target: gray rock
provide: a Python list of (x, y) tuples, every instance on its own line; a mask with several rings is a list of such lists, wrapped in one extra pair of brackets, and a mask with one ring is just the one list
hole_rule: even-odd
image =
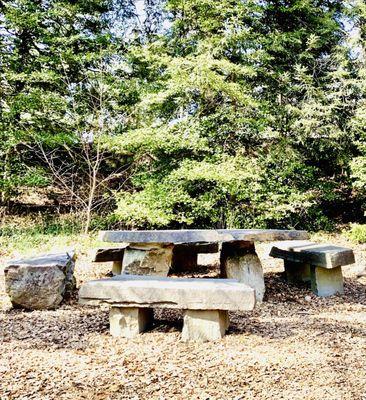
[(14, 307), (20, 307), (32, 310), (53, 309), (57, 307), (68, 294), (72, 291), (75, 286), (75, 279), (73, 274), (75, 265), (75, 252), (68, 253), (49, 254), (27, 259), (13, 260), (8, 263), (4, 270), (6, 291)]
[(141, 244), (131, 243), (125, 250), (125, 251), (122, 263), (122, 273), (132, 275), (148, 275), (167, 276), (171, 266), (173, 251), (173, 244)]
[(254, 289), (255, 289), (256, 301), (259, 303), (263, 301), (265, 291), (265, 287), (263, 269), (259, 258), (255, 251), (254, 245), (249, 242), (234, 242), (230, 243), (223, 243), (220, 260), (221, 264), (221, 273), (224, 278), (235, 279)]

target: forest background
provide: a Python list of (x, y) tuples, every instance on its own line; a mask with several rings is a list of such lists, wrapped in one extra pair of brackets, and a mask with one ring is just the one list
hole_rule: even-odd
[(14, 239), (15, 235), (73, 234), (107, 228), (289, 228), (330, 231), (351, 225), (351, 233), (358, 241), (365, 241), (366, 177), (366, 5), (363, 0), (144, 0), (92, 0), (88, 1), (54, 0), (0, 0), (0, 205), (1, 220), (0, 237)]

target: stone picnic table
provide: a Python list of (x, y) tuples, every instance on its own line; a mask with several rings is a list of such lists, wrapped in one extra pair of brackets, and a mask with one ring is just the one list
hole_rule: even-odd
[(119, 267), (119, 273), (137, 275), (146, 275), (167, 276), (172, 266), (172, 262), (175, 258), (175, 263), (185, 264), (191, 267), (196, 264), (198, 253), (212, 252), (213, 249), (220, 250), (220, 269), (222, 278), (236, 279), (255, 289), (257, 301), (262, 301), (265, 289), (262, 265), (255, 250), (255, 242), (294, 240), (304, 240), (308, 239), (307, 231), (287, 230), (236, 229), (199, 230), (190, 229), (188, 230), (153, 230), (139, 231), (121, 230), (100, 232), (100, 239), (106, 242), (125, 243), (122, 259), (116, 263)]

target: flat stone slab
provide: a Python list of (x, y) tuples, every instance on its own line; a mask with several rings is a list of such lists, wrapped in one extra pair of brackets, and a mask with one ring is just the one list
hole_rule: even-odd
[(127, 275), (121, 275), (111, 278), (92, 281), (85, 283), (79, 290), (79, 300), (80, 304), (93, 305), (107, 304), (116, 307), (165, 308), (176, 308), (186, 310), (210, 310), (245, 311), (252, 310), (255, 305), (255, 291), (248, 286), (235, 280), (221, 279), (190, 279)]
[(284, 241), (286, 242), (277, 243), (271, 248), (270, 256), (283, 259), (294, 262), (303, 263), (319, 266), (330, 269), (345, 265), (353, 264), (355, 261), (354, 253), (352, 249), (342, 247), (329, 244), (319, 244), (308, 241)]
[(217, 230), (164, 230), (132, 231), (125, 230), (115, 231), (100, 231), (100, 240), (108, 242), (151, 243), (192, 243), (215, 242), (246, 241), (254, 241), (258, 242), (269, 241), (298, 240), (304, 240), (308, 239), (308, 234), (306, 231), (286, 230), (272, 230), (250, 229), (221, 229)]
[(121, 261), (123, 258), (125, 250), (127, 243), (124, 247), (112, 248), (102, 248), (95, 250), (93, 255), (92, 258), (92, 262), (102, 262), (117, 261)]
[(76, 256), (74, 250), (69, 252), (48, 254), (27, 258), (18, 259), (10, 260), (5, 267), (4, 271), (6, 271), (13, 267), (26, 266), (35, 266), (39, 267), (52, 266), (56, 266), (65, 267), (69, 263), (70, 259), (75, 261)]

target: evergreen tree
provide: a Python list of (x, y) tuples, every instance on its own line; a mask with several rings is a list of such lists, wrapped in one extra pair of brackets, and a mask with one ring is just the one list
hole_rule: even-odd
[(0, 40), (1, 58), (0, 71), (1, 83), (0, 104), (0, 189), (3, 204), (20, 188), (25, 186), (44, 185), (50, 182), (50, 172), (35, 155), (35, 141), (46, 143), (52, 148), (59, 148), (65, 150), (67, 146), (75, 143), (75, 126), (67, 120), (68, 111), (70, 107), (70, 91), (74, 90), (85, 78), (86, 73), (103, 55), (102, 49), (109, 46), (111, 36), (106, 32), (107, 22), (106, 16), (110, 6), (107, 0), (94, 0), (86, 2), (63, 1), (57, 0), (51, 1), (15, 0), (0, 2), (0, 24), (1, 33)]
[[(169, 0), (165, 6), (171, 18), (169, 31), (152, 43), (132, 48), (129, 55), (133, 71), (144, 82), (140, 102), (134, 117), (135, 128), (126, 131), (116, 145), (122, 153), (133, 154), (135, 170), (130, 191), (119, 194), (118, 218), (130, 225), (161, 226), (189, 225), (204, 226), (298, 226), (300, 221), (310, 227), (327, 222), (320, 209), (343, 180), (330, 181), (342, 163), (346, 123), (338, 117), (338, 108), (335, 104), (343, 95), (334, 93), (331, 75), (341, 71), (336, 54), (344, 38), (342, 23), (342, 1), (293, 0), (285, 2), (279, 0), (255, 1)], [(335, 146), (339, 149), (333, 157), (326, 154)]]

